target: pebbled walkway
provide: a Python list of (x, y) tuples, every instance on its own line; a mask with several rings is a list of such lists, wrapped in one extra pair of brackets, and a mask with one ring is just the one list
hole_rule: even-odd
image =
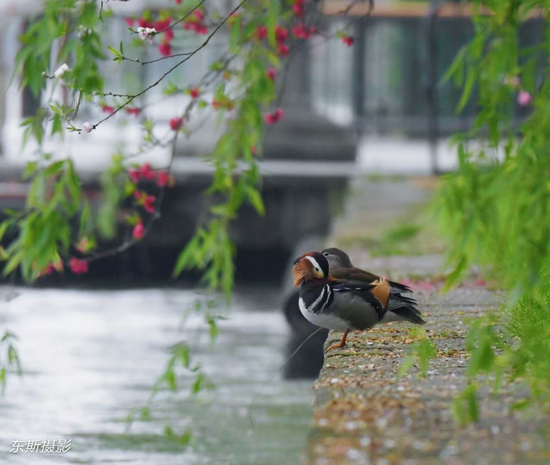
[[(348, 464), (517, 464), (549, 464), (550, 460), (549, 420), (533, 413), (512, 410), (511, 406), (525, 397), (528, 388), (519, 383), (505, 384), (498, 396), (485, 387), (480, 394), (480, 422), (463, 428), (456, 425), (451, 412), (452, 401), (465, 385), (465, 376), (468, 358), (465, 346), (468, 322), (497, 309), (503, 296), (496, 292), (485, 289), (482, 282), (473, 280), (462, 287), (443, 295), (439, 293), (440, 283), (437, 278), (443, 263), (441, 255), (425, 255), (372, 260), (362, 247), (348, 251), (358, 266), (399, 279), (412, 275), (419, 284), (416, 292), (427, 323), (424, 327), (427, 336), (435, 345), (438, 355), (430, 361), (426, 377), (420, 377), (418, 368), (413, 368), (409, 374), (398, 377), (401, 363), (419, 334), (407, 323), (394, 323), (378, 327), (368, 332), (350, 334), (346, 348), (331, 351), (325, 359), (323, 368), (315, 385), (314, 423), (307, 446), (304, 463), (317, 465)], [(414, 202), (427, 197), (417, 181), (403, 181), (399, 183), (376, 183), (375, 190), (388, 192), (400, 199), (394, 211), (387, 195), (384, 201), (384, 214), (386, 222), (399, 217), (407, 206), (403, 199), (407, 198)], [(365, 202), (362, 219), (350, 219), (349, 213), (342, 218), (346, 231), (354, 230), (358, 234), (373, 233), (372, 226), (363, 222), (368, 216), (369, 203)], [(350, 205), (355, 205), (372, 193), (372, 186), (354, 190)], [(326, 342), (326, 347), (339, 339), (340, 333), (331, 332)], [(344, 228), (336, 226), (334, 240), (337, 245)]]

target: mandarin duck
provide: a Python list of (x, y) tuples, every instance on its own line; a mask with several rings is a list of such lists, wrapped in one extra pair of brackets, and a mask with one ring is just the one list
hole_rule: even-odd
[[(300, 286), (299, 301), (299, 309), (306, 319), (315, 325), (344, 333), (339, 343), (332, 345), (326, 349), (325, 353), (335, 348), (344, 347), (349, 330), (366, 330), (381, 322), (398, 321), (407, 321), (417, 324), (426, 323), (419, 317), (420, 312), (415, 306), (416, 302), (411, 298), (402, 296), (401, 293), (411, 292), (409, 287), (397, 283), (393, 283), (364, 271), (365, 276), (371, 276), (375, 279), (356, 279), (336, 278), (331, 273), (328, 257), (319, 252), (309, 252), (296, 259), (293, 267), (294, 287)], [(346, 254), (347, 262), (351, 263)]]

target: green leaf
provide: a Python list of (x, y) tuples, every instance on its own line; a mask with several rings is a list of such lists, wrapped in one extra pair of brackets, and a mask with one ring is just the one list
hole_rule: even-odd
[(115, 49), (111, 46), (108, 46), (108, 49), (117, 57), (121, 57), (121, 54)]

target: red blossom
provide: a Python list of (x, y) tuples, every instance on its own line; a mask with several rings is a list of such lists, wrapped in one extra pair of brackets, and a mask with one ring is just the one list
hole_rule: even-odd
[(164, 187), (169, 184), (170, 180), (170, 176), (168, 172), (164, 171), (159, 171), (157, 181), (157, 185), (160, 187)]
[(164, 31), (164, 36), (166, 41), (169, 42), (173, 39), (175, 35), (173, 29), (171, 28)]
[(276, 40), (279, 42), (285, 42), (288, 37), (288, 30), (285, 28), (281, 26), (277, 26), (276, 29), (275, 34), (276, 32)]
[(197, 99), (200, 95), (200, 88), (198, 87), (193, 87), (195, 88), (190, 88), (189, 91), (190, 96), (194, 99)]
[(49, 263), (46, 268), (43, 273), (43, 274), (48, 275), (52, 274), (56, 269), (53, 263)]
[(193, 22), (187, 22), (182, 25), (183, 29), (188, 30), (196, 31), (198, 24)]
[(149, 28), (153, 28), (155, 27), (154, 23), (150, 21), (143, 18), (140, 18), (138, 21), (138, 25), (141, 27)]
[(88, 272), (88, 261), (72, 257), (69, 263), (71, 271), (76, 274), (84, 274)]
[(257, 155), (258, 154), (257, 149), (255, 145), (252, 145), (250, 148), (253, 155)]
[(284, 116), (284, 112), (282, 108), (278, 108), (273, 112), (265, 115), (264, 119), (267, 124), (274, 124), (281, 120)]
[(267, 30), (266, 26), (259, 26), (256, 31), (256, 35), (259, 40), (265, 39), (267, 36)]
[(181, 4), (182, 2), (182, 0), (175, 0), (176, 5), (177, 4)]
[(299, 3), (295, 3), (292, 7), (293, 12), (295, 16), (300, 16), (298, 17), (304, 16), (305, 13), (303, 4)]
[(135, 225), (132, 232), (132, 235), (135, 240), (140, 240), (144, 237), (145, 233), (145, 228), (142, 222), (141, 221)]
[(350, 47), (354, 44), (354, 40), (355, 41), (353, 37), (346, 35), (342, 37), (342, 42), (348, 46), (349, 47)]
[(155, 172), (152, 169), (150, 163), (145, 163), (139, 168), (140, 176), (145, 179), (150, 180), (154, 179), (156, 176)]
[(196, 9), (194, 12), (194, 14), (196, 18), (199, 22), (202, 22), (204, 19), (204, 12), (200, 9)]
[(169, 123), (170, 127), (173, 131), (178, 131), (183, 126), (184, 120), (182, 117), (175, 117), (171, 119)]
[(102, 107), (102, 111), (105, 113), (113, 114), (114, 112), (114, 107), (110, 106), (103, 105)]
[(160, 54), (166, 57), (171, 56), (172, 54), (172, 50), (171, 45), (167, 42), (161, 42), (158, 47)]
[(288, 56), (289, 54), (290, 49), (289, 48), (286, 44), (282, 43), (279, 43), (278, 48), (280, 54), (284, 56)]
[(141, 191), (137, 190), (134, 193), (134, 198), (139, 201), (142, 198), (143, 194)]
[(199, 34), (205, 35), (208, 34), (208, 30), (206, 26), (201, 24), (197, 26), (196, 31)]
[(143, 202), (143, 206), (145, 210), (149, 213), (155, 213), (155, 208), (154, 204), (157, 198), (153, 195), (148, 195), (144, 198)]
[(127, 17), (126, 19), (125, 17), (125, 21), (128, 26), (131, 27), (134, 25), (135, 20), (132, 18)]
[[(140, 174), (138, 170), (134, 169), (130, 169), (128, 172), (130, 178), (134, 184), (137, 184), (139, 180)], [(136, 192), (138, 192), (137, 190)]]
[(154, 27), (159, 33), (162, 32), (170, 26), (171, 22), (171, 18), (169, 17), (162, 20), (158, 20), (154, 25)]
[(292, 32), (295, 38), (302, 39), (306, 40), (309, 39), (309, 31), (307, 27), (306, 27), (304, 23), (301, 23), (300, 25), (292, 27)]
[(273, 81), (276, 79), (277, 71), (275, 68), (270, 68), (266, 70), (266, 74), (267, 78)]
[(141, 110), (139, 108), (135, 108), (136, 107), (132, 108), (126, 108), (126, 113), (129, 115), (139, 116)]

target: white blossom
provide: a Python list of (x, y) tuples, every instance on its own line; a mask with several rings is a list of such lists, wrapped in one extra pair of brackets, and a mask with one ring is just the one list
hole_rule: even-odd
[(89, 122), (84, 122), (82, 126), (82, 130), (86, 132), (86, 133), (90, 133), (93, 129), (93, 125)]
[(137, 31), (141, 40), (146, 40), (148, 39), (152, 44), (152, 41), (154, 37), (157, 32), (155, 28), (152, 28), (138, 27)]
[(92, 32), (92, 30), (82, 25), (80, 25), (79, 28), (78, 37), (81, 38), (82, 38), (88, 35)]
[(64, 75), (67, 71), (72, 71), (66, 63), (63, 63), (54, 73), (54, 77), (57, 78), (58, 78)]

